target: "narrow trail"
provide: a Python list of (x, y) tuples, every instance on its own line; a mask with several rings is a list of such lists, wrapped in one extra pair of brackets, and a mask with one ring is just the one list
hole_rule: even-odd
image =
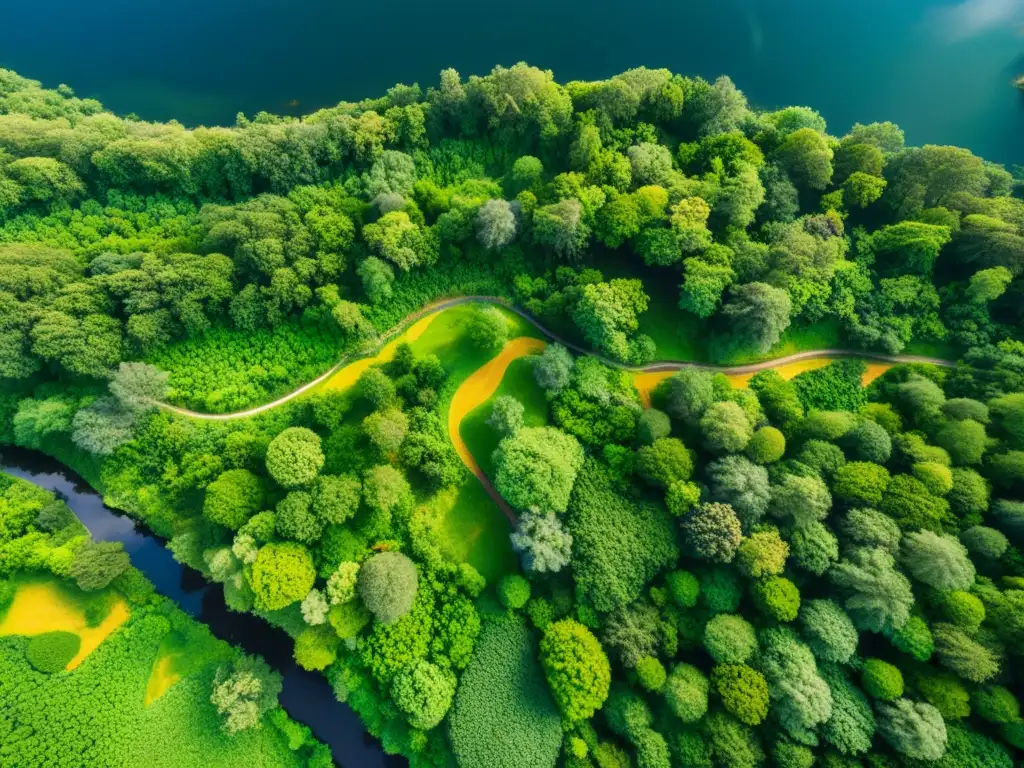
[[(375, 363), (391, 360), (401, 335), (413, 340), (423, 333), (437, 314), (452, 307), (470, 303), (486, 303), (500, 306), (523, 318), (551, 340), (579, 354), (594, 356), (610, 367), (633, 372), (643, 404), (649, 405), (650, 390), (662, 379), (681, 369), (705, 370), (746, 378), (760, 371), (800, 362), (850, 357), (871, 361), (869, 372), (873, 378), (892, 365), (902, 363), (926, 363), (953, 368), (954, 362), (937, 358), (909, 355), (893, 355), (835, 348), (807, 351), (749, 364), (725, 366), (687, 361), (664, 360), (641, 366), (630, 366), (603, 356), (565, 339), (543, 325), (529, 314), (505, 300), (488, 296), (462, 296), (435, 302), (408, 316), (380, 339), (381, 345), (375, 354), (347, 355), (322, 375), (274, 401), (246, 410), (224, 414), (206, 414), (164, 403), (157, 404), (163, 409), (195, 419), (223, 421), (250, 417), (268, 411), (309, 391), (343, 371), (343, 376), (331, 383), (332, 389), (343, 389), (354, 384), (360, 374)], [(547, 345), (544, 341), (526, 336), (508, 341), (497, 356), (470, 375), (458, 388), (449, 407), (447, 427), (450, 439), (462, 462), (477, 479), (514, 527), (518, 518), (476, 461), (460, 434), (461, 422), (472, 410), (489, 399), (498, 388), (509, 365), (519, 357), (540, 352)]]
[[(810, 359), (850, 357), (891, 364), (910, 363), (924, 363), (954, 368), (955, 362), (939, 358), (911, 355), (891, 355), (860, 350), (833, 348), (805, 351), (754, 363), (726, 366), (688, 361), (664, 360), (641, 366), (631, 366), (608, 358), (565, 339), (507, 300), (489, 296), (462, 296), (443, 300), (428, 305), (408, 316), (381, 338), (381, 342), (389, 342), (418, 321), (452, 307), (469, 303), (484, 303), (498, 305), (522, 317), (550, 339), (577, 353), (596, 357), (611, 367), (643, 374), (677, 371), (683, 369), (705, 370), (730, 375), (751, 374), (786, 364)], [(309, 391), (325, 381), (350, 363), (368, 357), (347, 355), (322, 375), (269, 403), (237, 412), (222, 414), (211, 414), (198, 412), (165, 403), (157, 403), (162, 409), (193, 418), (207, 420), (229, 420), (250, 417), (272, 409)]]
[(471, 374), (457, 389), (449, 406), (447, 427), (450, 439), (463, 463), (481, 483), (514, 527), (517, 521), (516, 515), (494, 487), (475, 459), (461, 436), (460, 427), (462, 422), (469, 413), (492, 397), (500, 385), (509, 365), (518, 358), (542, 351), (546, 344), (542, 340), (528, 337), (519, 337), (506, 343), (497, 356)]

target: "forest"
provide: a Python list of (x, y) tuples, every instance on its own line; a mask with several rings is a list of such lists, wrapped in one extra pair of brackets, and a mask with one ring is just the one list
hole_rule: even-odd
[[(382, 96), (293, 118), (240, 114), (234, 127), (192, 128), (111, 115), (98, 103), (0, 69), (0, 443), (45, 452), (73, 468), (116, 507), (164, 538), (177, 559), (223, 587), (226, 603), (289, 633), (298, 665), (322, 674), (388, 754), (403, 755), (414, 768), (961, 768), (1011, 768), (1024, 760), (1023, 681), (1017, 678), (1024, 636), (1024, 187), (1014, 174), (957, 146), (908, 146), (894, 123), (856, 124), (840, 137), (812, 107), (758, 110), (726, 76), (710, 81), (641, 67), (601, 81), (557, 83), (554, 74), (522, 63), (467, 78), (446, 69), (435, 86), (397, 85)], [(148, 671), (175, 608), (131, 591), (124, 553), (59, 525), (44, 501), (0, 505), (0, 575), (12, 583), (53, 576), (88, 591), (128, 582), (132, 617), (75, 670), (45, 678), (33, 657), (71, 658), (71, 639), (1, 638), (0, 754), (36, 755), (40, 719), (70, 696), (76, 673), (104, 681), (120, 664)], [(206, 712), (191, 740), (237, 738), (233, 759), (325, 766), (326, 751), (249, 682), (273, 691), (274, 673), (262, 661), (219, 647), (191, 683)], [(50, 746), (72, 762), (81, 737), (116, 755), (130, 754), (111, 724), (128, 722), (141, 739), (167, 737), (136, 710), (112, 708), (100, 737), (72, 734)], [(801, 371), (771, 366), (741, 379), (733, 366), (818, 351), (829, 355)], [(36, 692), (32, 711), (14, 710), (12, 684)], [(316, 386), (252, 415), (245, 414), (323, 376)]]
[[(277, 704), (281, 677), (259, 659), (242, 654), (158, 594), (143, 574), (132, 567), (121, 547), (96, 542), (64, 502), (29, 482), (0, 473), (0, 726), (2, 763), (13, 766), (149, 765), (170, 768), (204, 765), (326, 768), (333, 765), (329, 750), (310, 736), (309, 729), (291, 720)], [(267, 728), (253, 727), (265, 716)]]

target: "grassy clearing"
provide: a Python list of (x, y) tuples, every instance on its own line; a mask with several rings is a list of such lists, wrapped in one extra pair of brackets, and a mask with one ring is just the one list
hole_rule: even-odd
[(486, 422), (490, 416), (493, 400), (500, 396), (512, 396), (519, 400), (525, 407), (524, 418), (526, 426), (545, 426), (548, 422), (548, 405), (544, 392), (536, 383), (533, 377), (532, 360), (528, 357), (522, 357), (511, 362), (493, 395), (470, 411), (462, 420), (459, 432), (468, 449), (480, 467), (489, 477), (493, 477), (493, 467), (491, 456), (499, 441), (499, 435)]
[(437, 317), (437, 314), (430, 314), (415, 322), (405, 331), (397, 336), (381, 348), (376, 355), (357, 360), (342, 368), (317, 388), (319, 390), (339, 390), (343, 391), (351, 388), (365, 371), (374, 365), (386, 363), (392, 359), (397, 348), (401, 343), (413, 343), (422, 336)]
[(125, 602), (120, 598), (113, 602), (105, 618), (96, 627), (89, 627), (85, 613), (70, 591), (54, 578), (19, 582), (12, 603), (0, 625), (0, 636), (11, 635), (33, 636), (54, 631), (70, 632), (78, 635), (82, 641), (78, 652), (67, 665), (68, 670), (74, 669), (98, 647), (107, 637), (128, 620), (130, 613)]
[(751, 350), (738, 349), (715, 357), (714, 362), (723, 365), (734, 365), (751, 363), (778, 358), (801, 352), (823, 349), (842, 348), (846, 346), (843, 339), (841, 325), (837, 319), (830, 318), (808, 326), (791, 326), (783, 334), (779, 341), (764, 354)]
[[(508, 543), (509, 524), (502, 511), (478, 480), (474, 479), (457, 488), (447, 489), (424, 501), (436, 522), (443, 544), (451, 557), (471, 564), (491, 581), (516, 570), (516, 559)], [(436, 354), (448, 376), (440, 396), (440, 417), (447, 423), (456, 391), (473, 375), (491, 362), (494, 356), (475, 347), (467, 337), (466, 328), (479, 305), (463, 304), (423, 317), (385, 346), (375, 356), (354, 362), (340, 370), (319, 388), (340, 391), (350, 390), (363, 372), (372, 366), (391, 360), (399, 343), (409, 343), (416, 357)], [(524, 338), (535, 343), (542, 336), (533, 326), (514, 313), (498, 308), (508, 322), (509, 338)], [(345, 424), (358, 424), (366, 413), (359, 408), (352, 408), (345, 417)], [(457, 431), (449, 436), (457, 437)]]
[(427, 505), (435, 521), (446, 554), (453, 559), (469, 563), (487, 579), (489, 583), (494, 583), (505, 574), (518, 572), (517, 561), (509, 543), (510, 523), (494, 501), (487, 493), (481, 483), (474, 480), (463, 485), (442, 490)]
[(171, 655), (160, 655), (154, 664), (146, 689), (144, 701), (144, 706), (148, 706), (165, 694), (181, 677), (174, 669), (175, 657)]

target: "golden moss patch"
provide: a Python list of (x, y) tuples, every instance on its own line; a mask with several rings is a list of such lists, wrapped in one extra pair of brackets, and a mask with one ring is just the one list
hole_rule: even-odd
[(12, 603), (0, 626), (0, 635), (19, 635), (32, 636), (54, 631), (63, 631), (75, 633), (82, 639), (80, 649), (67, 665), (67, 669), (75, 669), (108, 636), (129, 619), (130, 614), (126, 603), (121, 599), (117, 600), (102, 623), (96, 627), (88, 627), (83, 611), (53, 582), (34, 582), (19, 585)]

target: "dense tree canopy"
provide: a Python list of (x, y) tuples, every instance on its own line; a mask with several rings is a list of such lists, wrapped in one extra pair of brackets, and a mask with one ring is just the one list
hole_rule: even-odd
[[(467, 78), (447, 69), (433, 87), (399, 85), (378, 96), (300, 117), (241, 116), (232, 128), (194, 128), (115, 117), (95, 102), (0, 71), (0, 441), (59, 456), (120, 507), (167, 539), (175, 557), (220, 585), (232, 610), (253, 611), (294, 638), (294, 661), (324, 675), (377, 739), (415, 766), (617, 768), (804, 766), (1012, 766), (1024, 748), (1016, 670), (1024, 643), (1024, 422), (1024, 205), (1015, 175), (958, 147), (907, 147), (897, 125), (875, 122), (836, 136), (811, 107), (755, 110), (728, 77), (711, 82), (641, 67), (599, 82), (559, 83), (550, 72), (519, 63)], [(0, 480), (0, 611), (22, 572), (72, 578), (92, 623), (108, 589), (131, 591), (127, 554), (116, 545), (88, 543), (60, 509)], [(258, 663), (223, 657), (207, 706), (226, 731), (255, 743), (262, 718), (276, 719), (277, 678)], [(532, 318), (555, 337), (541, 354), (488, 379), (493, 397), (460, 425), (455, 400), (465, 379), (517, 336), (541, 336), (519, 314)], [(4, 638), (1, 679), (93, 680), (87, 666), (64, 673), (69, 640)], [(700, 367), (707, 362), (741, 365), (813, 349), (843, 349), (842, 361), (758, 372), (745, 385)], [(218, 415), (267, 404), (338, 365), (381, 352), (377, 358), (245, 418), (196, 420), (157, 406), (165, 401)], [(20, 689), (10, 748), (41, 742), (50, 721), (19, 714), (34, 698)], [(444, 298), (488, 294), (508, 304), (455, 306), (407, 329), (403, 319)], [(950, 365), (851, 360), (856, 350), (892, 355), (927, 350)], [(320, 766), (300, 727), (279, 726), (300, 761)], [(158, 642), (136, 623), (106, 643)], [(493, 488), (463, 470), (468, 451)], [(667, 375), (654, 360), (694, 363)], [(133, 761), (83, 750), (96, 764)], [(500, 495), (510, 528), (484, 490)]]

